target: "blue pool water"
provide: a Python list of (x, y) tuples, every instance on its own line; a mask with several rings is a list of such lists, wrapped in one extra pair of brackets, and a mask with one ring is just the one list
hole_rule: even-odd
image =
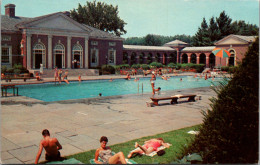
[[(150, 83), (150, 78), (140, 78), (140, 80), (136, 82), (133, 79), (129, 81), (122, 79), (116, 79), (111, 82), (107, 80), (97, 80), (83, 81), (80, 83), (76, 81), (69, 84), (62, 82), (62, 84), (48, 83), (41, 84), (21, 85), (19, 87), (19, 95), (21, 95), (29, 97), (48, 102), (55, 101), (75, 99), (88, 98), (98, 97), (99, 93), (102, 93), (102, 96), (127, 95), (126, 94), (138, 94), (138, 83), (139, 85), (139, 93), (142, 93), (142, 83), (143, 85), (143, 93), (152, 93), (152, 89)], [(190, 88), (205, 87), (212, 85), (212, 81), (213, 83), (223, 80), (220, 78), (215, 78), (214, 82), (211, 79), (205, 80), (202, 78), (194, 78), (191, 76), (179, 76), (175, 77), (171, 77), (168, 81), (162, 80), (159, 76), (155, 82), (155, 88), (161, 87), (161, 91), (173, 90)], [(182, 81), (179, 79), (182, 78)]]

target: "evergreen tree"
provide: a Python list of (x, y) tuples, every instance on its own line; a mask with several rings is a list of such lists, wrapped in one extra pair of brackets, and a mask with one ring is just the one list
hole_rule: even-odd
[(127, 24), (119, 17), (118, 12), (118, 6), (114, 6), (99, 2), (96, 3), (96, 1), (90, 2), (87, 1), (87, 4), (83, 6), (79, 4), (77, 9), (75, 9), (71, 10), (71, 18), (80, 23), (84, 23), (85, 24), (96, 28), (107, 32), (111, 32), (118, 36), (119, 36), (126, 33), (126, 31), (123, 27)]
[(250, 36), (254, 35), (252, 36), (258, 35), (259, 27), (258, 29), (257, 25), (253, 25), (248, 23), (244, 23), (246, 22), (242, 20), (238, 21), (236, 21), (231, 24), (232, 28), (234, 34), (243, 35)]
[(154, 46), (161, 46), (161, 42), (155, 35), (149, 34), (144, 38), (145, 40), (145, 45)]
[(201, 27), (199, 27), (198, 31), (195, 35), (193, 45), (196, 46), (205, 46), (210, 45), (210, 41), (208, 29), (208, 25), (204, 17), (203, 20), (201, 24)]
[(224, 11), (222, 12), (221, 12), (219, 17), (215, 19), (217, 20), (216, 21), (218, 25), (221, 35), (221, 39), (222, 38), (229, 35), (233, 33), (231, 25), (232, 20), (233, 19), (229, 18), (230, 17), (226, 15), (225, 11)]
[(220, 32), (220, 31), (216, 22), (215, 23), (215, 19), (213, 16), (210, 20), (210, 24), (208, 29), (210, 41), (211, 41), (210, 45), (212, 45), (217, 41), (220, 39), (221, 39)]
[(219, 163), (223, 164), (244, 163), (257, 163), (259, 159), (259, 148), (258, 150), (259, 142), (259, 97), (259, 39), (258, 37), (249, 49), (234, 75), (227, 85), (223, 82), (218, 86), (213, 89), (217, 92), (217, 98), (212, 98), (211, 110), (208, 110), (203, 113), (204, 117), (203, 123), (199, 133), (192, 144), (186, 151), (185, 155), (188, 153), (192, 153), (196, 152), (201, 154), (203, 158), (203, 163)]

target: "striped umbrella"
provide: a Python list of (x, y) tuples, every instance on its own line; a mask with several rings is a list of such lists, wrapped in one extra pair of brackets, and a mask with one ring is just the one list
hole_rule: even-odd
[(216, 48), (214, 49), (213, 49), (212, 53), (216, 56), (222, 58), (230, 57), (231, 54), (226, 50), (222, 48)]

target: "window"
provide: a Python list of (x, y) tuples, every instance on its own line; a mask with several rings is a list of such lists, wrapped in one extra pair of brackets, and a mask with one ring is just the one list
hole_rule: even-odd
[(40, 64), (43, 64), (43, 67), (46, 68), (46, 61), (45, 50), (46, 52), (45, 46), (41, 43), (37, 43), (33, 48), (33, 68), (38, 68), (36, 69), (40, 68)]
[(80, 44), (76, 44), (76, 46), (75, 44), (72, 51), (73, 55), (73, 60), (76, 60), (77, 62), (77, 66), (74, 62), (74, 66), (72, 67), (77, 68), (82, 68), (83, 66), (83, 57), (82, 59), (83, 50), (82, 46)]
[(57, 44), (54, 48), (54, 64), (55, 68), (57, 66), (59, 68), (65, 68), (65, 59), (64, 55), (65, 49), (63, 45), (61, 44)]
[(91, 41), (91, 45), (98, 45), (98, 42), (96, 41)]
[(11, 62), (11, 47), (6, 47), (2, 46), (2, 59), (1, 60), (3, 64), (5, 63), (6, 64), (10, 64)]
[(9, 36), (3, 35), (2, 37), (2, 41), (11, 41), (11, 36)]
[(92, 67), (95, 66), (93, 67), (98, 66), (98, 49), (94, 48), (95, 49), (91, 49), (91, 65)]
[(108, 64), (110, 64), (114, 65), (116, 62), (115, 58), (116, 56), (116, 51), (114, 49), (110, 49), (108, 52)]
[(114, 42), (109, 42), (109, 46), (115, 46), (117, 44)]

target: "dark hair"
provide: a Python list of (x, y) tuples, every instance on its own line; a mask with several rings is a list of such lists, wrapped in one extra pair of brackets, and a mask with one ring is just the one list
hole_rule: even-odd
[(100, 143), (103, 141), (108, 142), (108, 138), (106, 136), (102, 136), (100, 139)]
[(42, 132), (42, 135), (45, 136), (47, 135), (50, 136), (50, 134), (48, 130), (46, 129), (45, 128)]
[(157, 140), (160, 140), (164, 142), (163, 138), (157, 138)]
[(162, 90), (160, 89), (162, 88), (158, 87), (159, 90)]

